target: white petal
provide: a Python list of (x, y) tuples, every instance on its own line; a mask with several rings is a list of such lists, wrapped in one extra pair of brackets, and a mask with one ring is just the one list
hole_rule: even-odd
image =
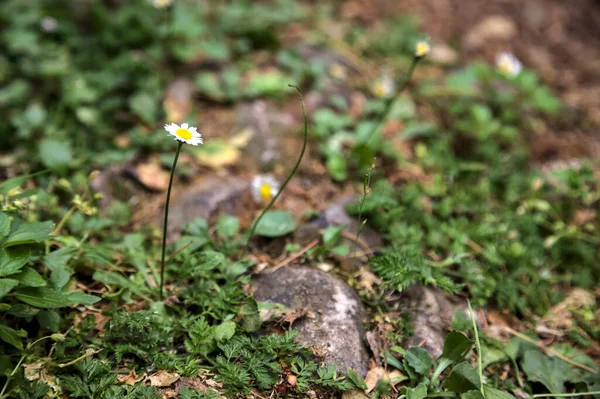
[(188, 129), (189, 125), (186, 123), (184, 123), (180, 126), (184, 129)]

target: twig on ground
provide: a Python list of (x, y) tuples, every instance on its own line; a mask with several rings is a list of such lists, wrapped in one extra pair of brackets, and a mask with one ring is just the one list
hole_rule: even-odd
[(297, 259), (319, 243), (319, 239), (316, 239), (311, 242), (305, 247), (293, 255), (287, 258), (283, 261), (281, 262), (271, 269), (266, 272), (271, 273), (272, 273), (279, 269), (279, 268), (283, 267)]

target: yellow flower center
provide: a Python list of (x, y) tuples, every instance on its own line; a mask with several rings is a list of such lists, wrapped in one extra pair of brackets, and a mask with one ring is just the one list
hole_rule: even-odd
[(260, 188), (259, 191), (260, 196), (265, 199), (267, 200), (271, 199), (272, 195), (272, 192), (271, 187), (269, 184), (265, 183), (263, 183)]
[(189, 140), (191, 139), (193, 135), (192, 134), (189, 130), (181, 128), (180, 128), (175, 131), (175, 134), (179, 137), (184, 140)]
[(422, 43), (418, 43), (416, 47), (416, 55), (420, 57), (421, 56), (425, 55), (428, 51), (429, 50), (429, 46), (425, 43), (421, 42)]

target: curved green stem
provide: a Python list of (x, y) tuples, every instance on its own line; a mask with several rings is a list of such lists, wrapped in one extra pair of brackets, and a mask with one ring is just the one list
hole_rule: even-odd
[(183, 142), (178, 142), (178, 146), (176, 152), (172, 168), (169, 182), (166, 200), (164, 216), (163, 234), (162, 251), (161, 260), (160, 283), (160, 290), (159, 294), (161, 302), (163, 299), (164, 274), (165, 268), (165, 262), (166, 240), (167, 235), (168, 215), (170, 199), (171, 191), (176, 167), (178, 159), (181, 149), (183, 145)]
[(370, 134), (366, 141), (367, 142), (382, 128), (388, 118), (392, 108), (394, 101), (406, 88), (411, 79), (413, 73), (416, 67), (419, 62), (423, 57), (413, 57), (412, 62), (400, 86), (396, 92), (393, 97), (388, 99), (387, 102), (382, 119), (378, 123)]
[(469, 300), (467, 299), (468, 308), (469, 310), (473, 326), (477, 353), (478, 373), (480, 381), (480, 391), (485, 399), (485, 395), (483, 381), (482, 353), (481, 348), (475, 316), (474, 314)]
[(293, 88), (298, 92), (299, 100), (301, 103), (304, 121), (304, 140), (300, 155), (296, 163), (290, 173), (282, 184), (278, 192), (264, 209), (258, 218), (253, 223), (249, 231), (248, 237), (243, 251), (242, 258), (246, 255), (250, 240), (251, 239), (258, 224), (267, 211), (269, 210), (281, 194), (298, 169), (305, 152), (307, 146), (308, 134), (308, 124), (306, 111), (301, 90), (297, 87), (292, 85), (288, 85)]

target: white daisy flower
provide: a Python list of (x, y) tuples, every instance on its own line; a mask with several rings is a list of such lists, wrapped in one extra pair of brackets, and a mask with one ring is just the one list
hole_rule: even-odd
[(172, 4), (173, 0), (153, 0), (153, 3), (154, 7), (159, 8), (164, 8), (169, 6)]
[(506, 76), (511, 77), (516, 77), (520, 73), (522, 69), (522, 65), (520, 61), (513, 55), (507, 52), (499, 53), (496, 59), (496, 66), (499, 71)]
[(395, 86), (394, 81), (391, 76), (386, 74), (382, 77), (373, 83), (370, 89), (373, 95), (378, 98), (390, 98), (394, 94), (395, 90)]
[(424, 56), (428, 54), (429, 53), (431, 49), (430, 44), (426, 41), (422, 40), (418, 42), (417, 43), (415, 47), (415, 57), (419, 58)]
[(174, 123), (166, 124), (164, 128), (170, 135), (174, 136), (176, 140), (192, 145), (196, 146), (199, 144), (203, 144), (202, 138), (196, 127), (189, 126), (187, 123), (184, 123), (180, 126)]
[(280, 186), (279, 182), (271, 176), (256, 175), (252, 182), (252, 196), (255, 202), (260, 203), (269, 201), (279, 192)]

